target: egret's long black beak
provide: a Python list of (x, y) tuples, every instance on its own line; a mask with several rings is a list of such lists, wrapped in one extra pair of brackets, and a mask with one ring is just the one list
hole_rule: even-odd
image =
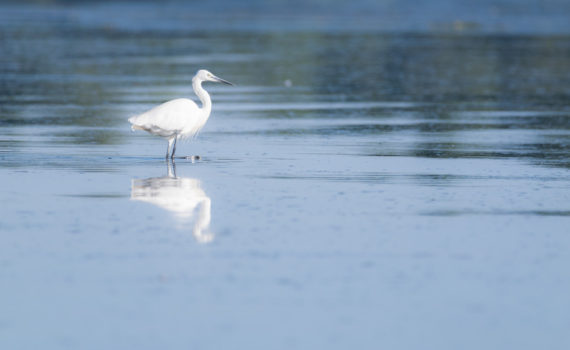
[(230, 82), (220, 78), (216, 76), (213, 76), (213, 79), (217, 82), (225, 84), (232, 86), (234, 85), (234, 84)]

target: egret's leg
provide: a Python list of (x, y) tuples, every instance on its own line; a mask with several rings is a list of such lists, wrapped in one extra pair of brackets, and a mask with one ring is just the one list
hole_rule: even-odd
[(171, 147), (175, 139), (171, 138), (172, 139), (168, 139), (168, 144), (167, 149), (166, 158), (169, 158), (170, 152)]
[(176, 143), (177, 139), (175, 136), (174, 140), (174, 144), (172, 150), (171, 157), (169, 158), (174, 159), (174, 155), (176, 150)]

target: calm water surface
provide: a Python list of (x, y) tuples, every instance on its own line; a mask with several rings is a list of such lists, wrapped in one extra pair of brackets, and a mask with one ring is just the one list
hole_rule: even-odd
[[(227, 21), (213, 15), (206, 30), (170, 8), (177, 21), (153, 21), (165, 14), (152, 7), (104, 7), (38, 8), (3, 7), (0, 17), (0, 196), (0, 347), (4, 349), (213, 349), (244, 348), (271, 349), (567, 349), (570, 345), (570, 106), (570, 33), (528, 35), (517, 31), (491, 35), (494, 25), (471, 31), (456, 23), (392, 32), (354, 26), (345, 30), (325, 30), (334, 19), (313, 30), (300, 18), (297, 29), (275, 30), (280, 22)], [(165, 162), (166, 141), (130, 130), (126, 119), (168, 99), (193, 96), (190, 80), (197, 69), (206, 68), (238, 86), (207, 85), (214, 102), (212, 117), (197, 139), (178, 146), (177, 156), (201, 155), (200, 160), (176, 159), (174, 164)], [(153, 24), (141, 29), (140, 17)]]

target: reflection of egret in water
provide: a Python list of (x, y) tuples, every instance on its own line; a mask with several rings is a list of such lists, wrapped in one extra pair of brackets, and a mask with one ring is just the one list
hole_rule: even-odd
[(193, 234), (197, 241), (204, 243), (210, 242), (214, 237), (212, 233), (208, 231), (211, 219), (211, 200), (202, 189), (199, 179), (176, 177), (176, 172), (175, 163), (167, 162), (168, 171), (168, 175), (164, 177), (143, 179), (133, 179), (131, 189), (131, 199), (152, 203), (173, 213), (181, 224), (187, 224), (194, 221)]

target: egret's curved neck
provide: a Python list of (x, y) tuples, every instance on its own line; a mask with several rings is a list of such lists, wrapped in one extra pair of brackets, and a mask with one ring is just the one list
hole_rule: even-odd
[(194, 91), (199, 98), (202, 103), (202, 110), (206, 118), (209, 117), (211, 110), (211, 100), (209, 95), (206, 90), (203, 89), (202, 84), (202, 80), (193, 77), (192, 84)]

